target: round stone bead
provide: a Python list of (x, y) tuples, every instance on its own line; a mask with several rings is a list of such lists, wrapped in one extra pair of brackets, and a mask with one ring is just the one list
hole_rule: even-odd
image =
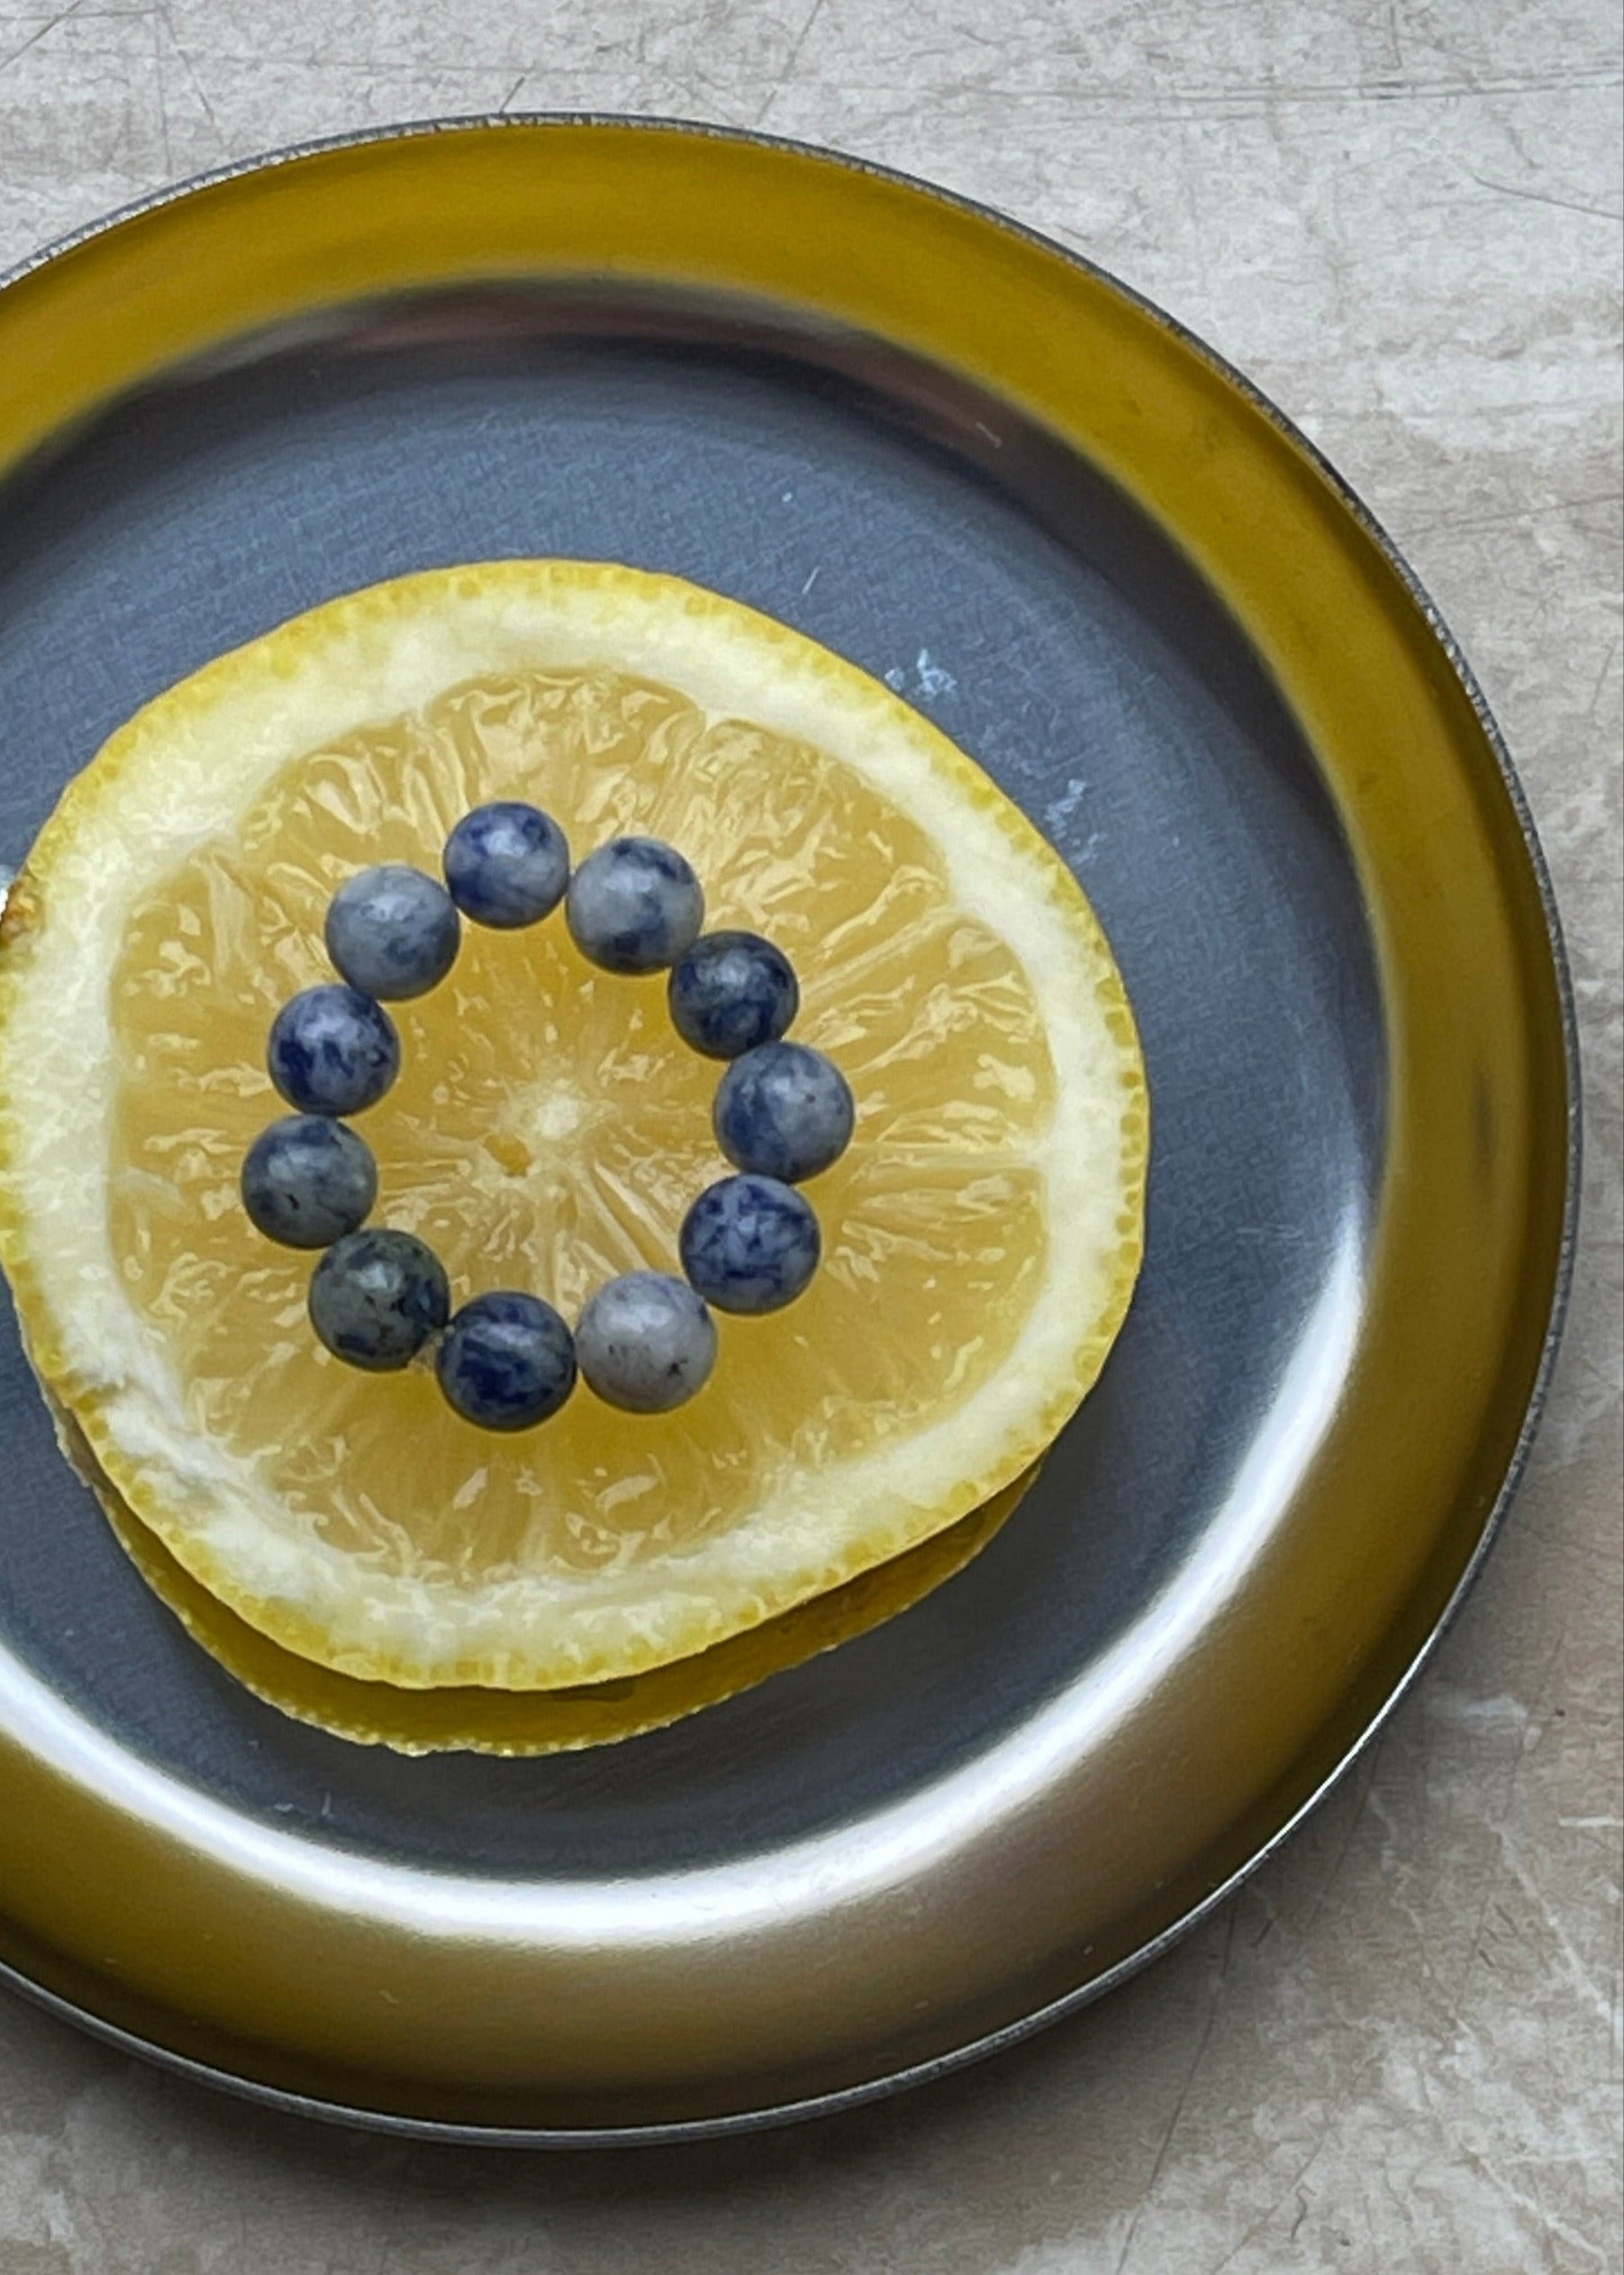
[(799, 988), (792, 965), (778, 949), (757, 934), (742, 931), (720, 931), (701, 936), (673, 967), (667, 988), (669, 1009), (677, 1032), (692, 1049), (708, 1057), (728, 1060), (784, 1035), (799, 1006)]
[(515, 1433), (534, 1426), (558, 1412), (568, 1398), (577, 1377), (574, 1342), (566, 1322), (551, 1306), (529, 1293), (496, 1290), (475, 1297), (456, 1315), (440, 1347), (437, 1360), (438, 1379), (449, 1404), (465, 1420), (487, 1430)]
[(308, 1250), (328, 1246), (361, 1225), (377, 1198), (377, 1177), (375, 1160), (367, 1143), (343, 1124), (325, 1116), (291, 1115), (270, 1124), (250, 1146), (240, 1173), (241, 1198), (253, 1224), (267, 1237), (286, 1246)]
[(350, 878), (335, 894), (326, 915), (325, 936), (329, 954), (342, 978), (360, 992), (383, 1000), (405, 1000), (425, 994), (443, 978), (455, 960), (461, 933), (457, 909), (445, 887), (422, 871), (405, 864), (384, 864)]
[(778, 1311), (803, 1293), (815, 1272), (821, 1254), (821, 1231), (813, 1208), (791, 1186), (767, 1177), (742, 1175), (718, 1181), (701, 1195), (685, 1218), (678, 1239), (682, 1261), (691, 1286), (706, 1303), (729, 1314), (758, 1315)]
[(664, 1412), (685, 1404), (703, 1388), (713, 1369), (718, 1343), (714, 1324), (700, 1297), (679, 1279), (650, 1271), (637, 1271), (612, 1280), (591, 1297), (581, 1314), (576, 1334), (576, 1355), (582, 1377), (603, 1401), (624, 1411), (648, 1414)]
[(309, 1315), (318, 1338), (338, 1358), (367, 1372), (396, 1371), (405, 1367), (433, 1334), (445, 1325), (449, 1311), (449, 1290), (445, 1272), (431, 1249), (409, 1233), (379, 1228), (352, 1232), (327, 1251), (313, 1272), (309, 1291)]
[(532, 924), (546, 917), (563, 897), (569, 878), (569, 853), (564, 833), (548, 814), (530, 804), (501, 800), (473, 810), (458, 823), (447, 841), (443, 864), (447, 886), (461, 914), (483, 926), (513, 930)]
[(345, 985), (322, 985), (304, 990), (283, 1006), (271, 1027), (267, 1062), (272, 1080), (284, 1097), (302, 1114), (333, 1116), (356, 1114), (377, 1103), (397, 1078), (401, 1057), (398, 1035), (386, 1012), (370, 996)]
[(630, 836), (610, 841), (579, 865), (569, 883), (566, 905), (568, 932), (583, 956), (603, 969), (621, 975), (644, 974), (668, 968), (691, 947), (699, 933), (703, 920), (703, 893), (694, 869), (679, 852), (657, 839)]
[(775, 1041), (748, 1052), (730, 1066), (718, 1087), (712, 1115), (715, 1134), (723, 1154), (739, 1169), (794, 1184), (825, 1171), (846, 1149), (853, 1130), (854, 1106), (850, 1089), (833, 1062), (818, 1051), (798, 1043)]

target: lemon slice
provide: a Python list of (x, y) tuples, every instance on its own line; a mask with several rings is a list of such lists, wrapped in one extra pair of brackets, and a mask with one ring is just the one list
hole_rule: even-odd
[[(1140, 1256), (1148, 1106), (1132, 1019), (1111, 952), (1075, 882), (1033, 826), (945, 736), (870, 678), (776, 623), (683, 582), (599, 564), (508, 562), (407, 578), (331, 604), (211, 665), (141, 711), (67, 790), (13, 892), (0, 936), (0, 1246), (36, 1371), (77, 1422), (111, 1486), (185, 1570), (250, 1624), (301, 1655), (365, 1680), (546, 1689), (625, 1676), (701, 1652), (910, 1550), (1000, 1493), (1038, 1458), (1095, 1379), (1126, 1310)], [(824, 1265), (803, 1299), (769, 1319), (724, 1320), (711, 1385), (672, 1415), (628, 1418), (581, 1391), (552, 1423), (513, 1439), (484, 1434), (450, 1414), (430, 1371), (361, 1377), (321, 1350), (304, 1316), (309, 1261), (256, 1235), (237, 1197), (241, 1155), (277, 1107), (263, 1068), (267, 1027), (281, 1001), (327, 976), (322, 918), (335, 886), (371, 862), (407, 860), (432, 870), (459, 814), (493, 796), (531, 798), (563, 824), (577, 859), (616, 833), (647, 832), (679, 846), (705, 883), (708, 924), (763, 931), (794, 960), (803, 996), (794, 1034), (833, 1056), (857, 1095), (857, 1135), (844, 1160), (810, 1188), (824, 1229)], [(708, 1123), (716, 1071), (676, 1038), (659, 980), (612, 978), (581, 960), (557, 919), (521, 934), (468, 931), (451, 978), (398, 1013), (405, 1069), (362, 1126), (380, 1164), (377, 1220), (426, 1237), (447, 1265), (456, 1302), (490, 1287), (530, 1287), (574, 1318), (592, 1288), (628, 1268), (673, 1269), (681, 1215), (722, 1164)]]
[(58, 1411), (58, 1434), (69, 1462), (95, 1495), (120, 1544), (151, 1588), (198, 1643), (244, 1687), (286, 1715), (353, 1743), (378, 1744), (408, 1755), (467, 1750), (511, 1758), (531, 1757), (612, 1743), (663, 1727), (797, 1667), (890, 1621), (966, 1567), (995, 1536), (1036, 1480), (1037, 1466), (977, 1510), (892, 1561), (703, 1652), (629, 1677), (563, 1689), (519, 1691), (475, 1687), (412, 1688), (344, 1674), (300, 1657), (244, 1621), (201, 1586), (128, 1508), (100, 1471), (70, 1416)]

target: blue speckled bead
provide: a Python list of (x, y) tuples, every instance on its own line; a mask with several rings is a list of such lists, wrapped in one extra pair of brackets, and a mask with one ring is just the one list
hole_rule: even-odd
[(449, 1311), (449, 1289), (445, 1272), (431, 1249), (410, 1233), (381, 1228), (352, 1232), (327, 1251), (313, 1272), (309, 1291), (309, 1316), (319, 1338), (333, 1355), (366, 1371), (396, 1371), (405, 1367), (432, 1334), (445, 1325)]
[(246, 1156), (240, 1176), (240, 1193), (247, 1213), (257, 1228), (269, 1239), (296, 1249), (325, 1248), (362, 1224), (377, 1198), (377, 1167), (367, 1144), (341, 1124), (322, 1116), (292, 1115), (275, 1122), (259, 1136)]
[(781, 1309), (803, 1293), (815, 1272), (821, 1254), (821, 1231), (813, 1208), (792, 1187), (770, 1178), (740, 1174), (707, 1188), (687, 1213), (679, 1235), (680, 1258), (691, 1286), (706, 1303), (729, 1314), (762, 1315)]
[(717, 1346), (716, 1327), (701, 1298), (679, 1279), (650, 1271), (637, 1271), (610, 1281), (589, 1300), (583, 1311), (576, 1333), (576, 1357), (583, 1379), (603, 1401), (623, 1411), (649, 1414), (667, 1411), (686, 1402), (703, 1388), (714, 1366)]
[(798, 1043), (773, 1042), (746, 1054), (729, 1068), (717, 1088), (712, 1116), (714, 1132), (723, 1154), (739, 1169), (794, 1184), (826, 1170), (846, 1149), (853, 1130), (854, 1107), (850, 1088), (832, 1061), (817, 1051)]
[(679, 1034), (694, 1051), (718, 1060), (731, 1060), (784, 1034), (799, 1009), (799, 989), (794, 969), (782, 951), (757, 934), (742, 931), (721, 931), (701, 936), (673, 967), (667, 988), (669, 1009)]
[(491, 1431), (513, 1432), (531, 1428), (556, 1414), (568, 1398), (577, 1377), (574, 1342), (566, 1322), (552, 1306), (534, 1296), (516, 1291), (494, 1291), (474, 1297), (455, 1316), (438, 1352), (437, 1371), (442, 1390), (454, 1410), (468, 1422)]
[(456, 906), (443, 886), (422, 872), (405, 864), (385, 864), (367, 869), (349, 879), (333, 896), (326, 917), (325, 936), (329, 954), (342, 978), (360, 992), (383, 1000), (407, 1000), (426, 993), (443, 978), (455, 960), (461, 933)]
[(694, 942), (703, 921), (703, 893), (694, 869), (678, 851), (658, 840), (631, 836), (612, 840), (580, 864), (569, 884), (566, 905), (568, 932), (583, 956), (603, 969), (619, 974), (646, 974), (671, 966)]
[(342, 984), (307, 988), (283, 1006), (271, 1027), (268, 1053), (268, 1069), (279, 1093), (302, 1114), (334, 1116), (359, 1113), (377, 1102), (397, 1078), (401, 1057), (398, 1035), (389, 1016), (373, 998)]
[(531, 925), (547, 916), (562, 898), (569, 879), (569, 853), (564, 833), (547, 814), (529, 804), (502, 800), (472, 810), (457, 824), (446, 843), (443, 864), (447, 886), (461, 914), (484, 927), (513, 929)]

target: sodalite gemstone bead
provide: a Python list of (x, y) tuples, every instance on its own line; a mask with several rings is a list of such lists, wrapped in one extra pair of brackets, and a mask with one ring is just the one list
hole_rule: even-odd
[(399, 1039), (390, 1017), (374, 999), (346, 985), (323, 985), (302, 991), (281, 1008), (271, 1028), (268, 1053), (268, 1072), (280, 1094), (302, 1114), (334, 1116), (358, 1113), (375, 1104), (389, 1088), (398, 1075), (401, 1057)]
[(701, 1298), (679, 1279), (651, 1271), (638, 1271), (610, 1281), (587, 1301), (576, 1330), (576, 1356), (582, 1376), (601, 1400), (624, 1411), (649, 1414), (668, 1411), (686, 1402), (703, 1388), (713, 1369), (717, 1347), (716, 1327)]
[(289, 1115), (271, 1124), (257, 1139), (245, 1158), (240, 1176), (241, 1197), (249, 1219), (266, 1237), (297, 1250), (326, 1247), (361, 1225), (377, 1198), (377, 1175), (373, 1155), (364, 1141), (341, 1124), (323, 1116)]
[(457, 824), (447, 842), (443, 861), (446, 883), (462, 915), (487, 928), (512, 929), (531, 925), (546, 917), (563, 897), (569, 878), (569, 852), (564, 833), (548, 814), (531, 805), (499, 800), (472, 810)]
[(772, 1178), (742, 1175), (718, 1181), (701, 1195), (684, 1220), (679, 1237), (680, 1255), (690, 1284), (705, 1302), (727, 1313), (760, 1315), (781, 1309), (803, 1293), (815, 1272), (821, 1254), (821, 1230), (813, 1208), (793, 1188)]
[(367, 1371), (397, 1371), (408, 1364), (431, 1335), (445, 1325), (450, 1309), (447, 1275), (431, 1249), (409, 1233), (380, 1228), (352, 1232), (328, 1250), (313, 1273), (307, 1306), (317, 1337), (333, 1354), (351, 1365)]
[(718, 1087), (712, 1115), (715, 1134), (723, 1153), (739, 1169), (794, 1184), (821, 1173), (839, 1158), (851, 1138), (855, 1107), (848, 1086), (831, 1060), (808, 1045), (776, 1041), (750, 1051), (730, 1066)]
[(612, 840), (582, 862), (570, 881), (565, 907), (570, 935), (583, 956), (601, 968), (618, 974), (644, 974), (668, 968), (692, 946), (703, 924), (704, 904), (702, 887), (690, 864), (673, 848), (655, 839), (630, 836)]
[(577, 1379), (574, 1340), (562, 1316), (544, 1300), (520, 1291), (495, 1291), (475, 1297), (455, 1315), (436, 1357), (439, 1380), (449, 1403), (464, 1419), (484, 1429), (513, 1433), (534, 1426), (560, 1410)]
[(342, 978), (362, 993), (384, 1000), (405, 1000), (425, 994), (442, 979), (455, 960), (461, 935), (457, 909), (445, 887), (422, 871), (404, 864), (384, 864), (350, 878), (333, 896), (326, 916), (325, 937), (329, 954)]
[(792, 1023), (799, 1006), (799, 988), (793, 968), (780, 951), (762, 937), (745, 931), (720, 931), (701, 936), (673, 968), (667, 987), (669, 1009), (678, 1033), (693, 1050), (717, 1060), (730, 1060), (783, 1035)]

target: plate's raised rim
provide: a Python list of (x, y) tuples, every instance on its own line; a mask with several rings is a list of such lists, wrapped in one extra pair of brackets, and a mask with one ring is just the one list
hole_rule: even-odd
[(900, 187), (968, 214), (1053, 256), (1120, 296), (1258, 410), (1310, 466), (1393, 570), (1439, 646), (1472, 707), (1513, 811), (1542, 910), (1560, 1016), (1568, 1106), (1563, 1211), (1549, 1313), (1522, 1423), (1503, 1478), (1466, 1563), (1429, 1633), (1333, 1768), (1245, 1863), (1151, 1940), (1102, 1975), (1012, 2023), (928, 2060), (838, 2090), (718, 2116), (613, 2127), (511, 2127), (417, 2118), (303, 2095), (207, 2064), (111, 2023), (0, 1961), (0, 1983), (107, 2043), (200, 2084), (294, 2116), (427, 2141), (495, 2147), (566, 2149), (652, 2146), (747, 2134), (847, 2110), (942, 2078), (1015, 2044), (1099, 1998), (1156, 1960), (1223, 1904), (1300, 1828), (1375, 1739), (1412, 1688), (1474, 1588), (1520, 1483), (1545, 1407), (1568, 1309), (1574, 1267), (1582, 1167), (1581, 1062), (1573, 981), (1547, 860), (1505, 740), (1469, 663), (1420, 578), (1376, 515), (1320, 449), (1255, 382), (1154, 301), (1084, 256), (980, 201), (879, 163), (781, 135), (652, 114), (594, 112), (470, 114), (395, 123), (295, 142), (195, 175), (123, 205), (53, 241), (0, 275), (0, 291), (128, 222), (228, 181), (345, 149), (481, 130), (602, 127), (750, 144), (817, 160)]

